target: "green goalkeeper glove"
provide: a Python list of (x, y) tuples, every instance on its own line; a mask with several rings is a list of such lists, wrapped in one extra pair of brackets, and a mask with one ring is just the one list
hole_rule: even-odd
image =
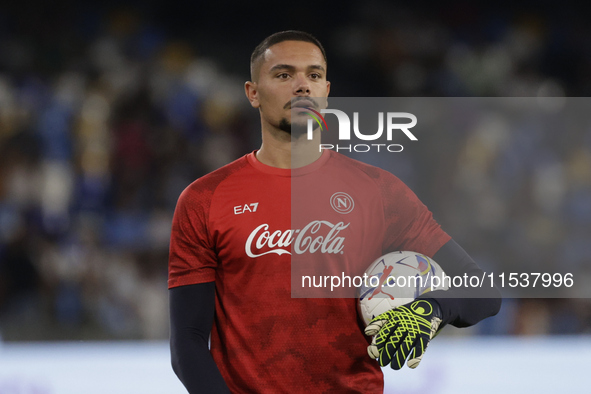
[(441, 323), (442, 314), (439, 306), (435, 301), (420, 299), (378, 315), (371, 321), (365, 329), (365, 335), (373, 335), (372, 343), (368, 348), (368, 353), (372, 358), (377, 359), (381, 367), (391, 364), (391, 369), (400, 370), (408, 357), (407, 365), (411, 368), (416, 368), (420, 362), (429, 342), (436, 334)]

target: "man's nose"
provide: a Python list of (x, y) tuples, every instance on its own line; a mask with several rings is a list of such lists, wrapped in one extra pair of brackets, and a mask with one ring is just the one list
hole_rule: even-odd
[(302, 95), (309, 95), (310, 93), (310, 88), (309, 81), (303, 76), (299, 76), (295, 79), (294, 88), (295, 94)]

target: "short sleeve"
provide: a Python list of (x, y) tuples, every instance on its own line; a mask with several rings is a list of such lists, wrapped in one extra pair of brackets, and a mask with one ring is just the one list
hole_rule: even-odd
[(217, 257), (207, 228), (212, 191), (207, 189), (200, 190), (199, 183), (195, 182), (182, 192), (177, 203), (173, 219), (169, 255), (169, 273), (168, 284), (169, 288), (191, 284), (211, 282), (215, 280), (215, 273), (218, 263)]
[(384, 241), (384, 253), (401, 250), (412, 251), (424, 254), (431, 257), (446, 243), (452, 238), (441, 229), (440, 225), (435, 221), (431, 212), (419, 199), (413, 191), (399, 179), (390, 173), (383, 172), (378, 181), (383, 201), (386, 230)]

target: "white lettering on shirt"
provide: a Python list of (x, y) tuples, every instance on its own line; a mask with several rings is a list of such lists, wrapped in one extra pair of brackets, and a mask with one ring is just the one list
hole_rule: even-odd
[(236, 215), (248, 212), (256, 212), (258, 207), (258, 202), (254, 203), (246, 204), (242, 205), (234, 206), (234, 214)]
[[(268, 254), (291, 254), (289, 247), (293, 242), (293, 251), (297, 254), (302, 254), (308, 252), (313, 253), (317, 252), (324, 253), (337, 254), (343, 252), (345, 237), (338, 236), (340, 232), (348, 227), (350, 223), (345, 224), (341, 222), (334, 224), (330, 222), (326, 221), (315, 220), (306, 225), (302, 230), (269, 231), (269, 224), (261, 224), (253, 230), (247, 239), (245, 246), (245, 251), (248, 256), (253, 258), (262, 256)], [(272, 248), (264, 252), (261, 251), (266, 247)], [(328, 228), (328, 232), (320, 230), (324, 228)], [(295, 238), (293, 234), (297, 234)]]

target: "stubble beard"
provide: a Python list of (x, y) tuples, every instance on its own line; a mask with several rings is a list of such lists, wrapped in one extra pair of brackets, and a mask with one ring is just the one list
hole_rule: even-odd
[(293, 137), (296, 138), (307, 132), (307, 124), (292, 123), (286, 118), (282, 118), (279, 124), (279, 129), (287, 133)]

